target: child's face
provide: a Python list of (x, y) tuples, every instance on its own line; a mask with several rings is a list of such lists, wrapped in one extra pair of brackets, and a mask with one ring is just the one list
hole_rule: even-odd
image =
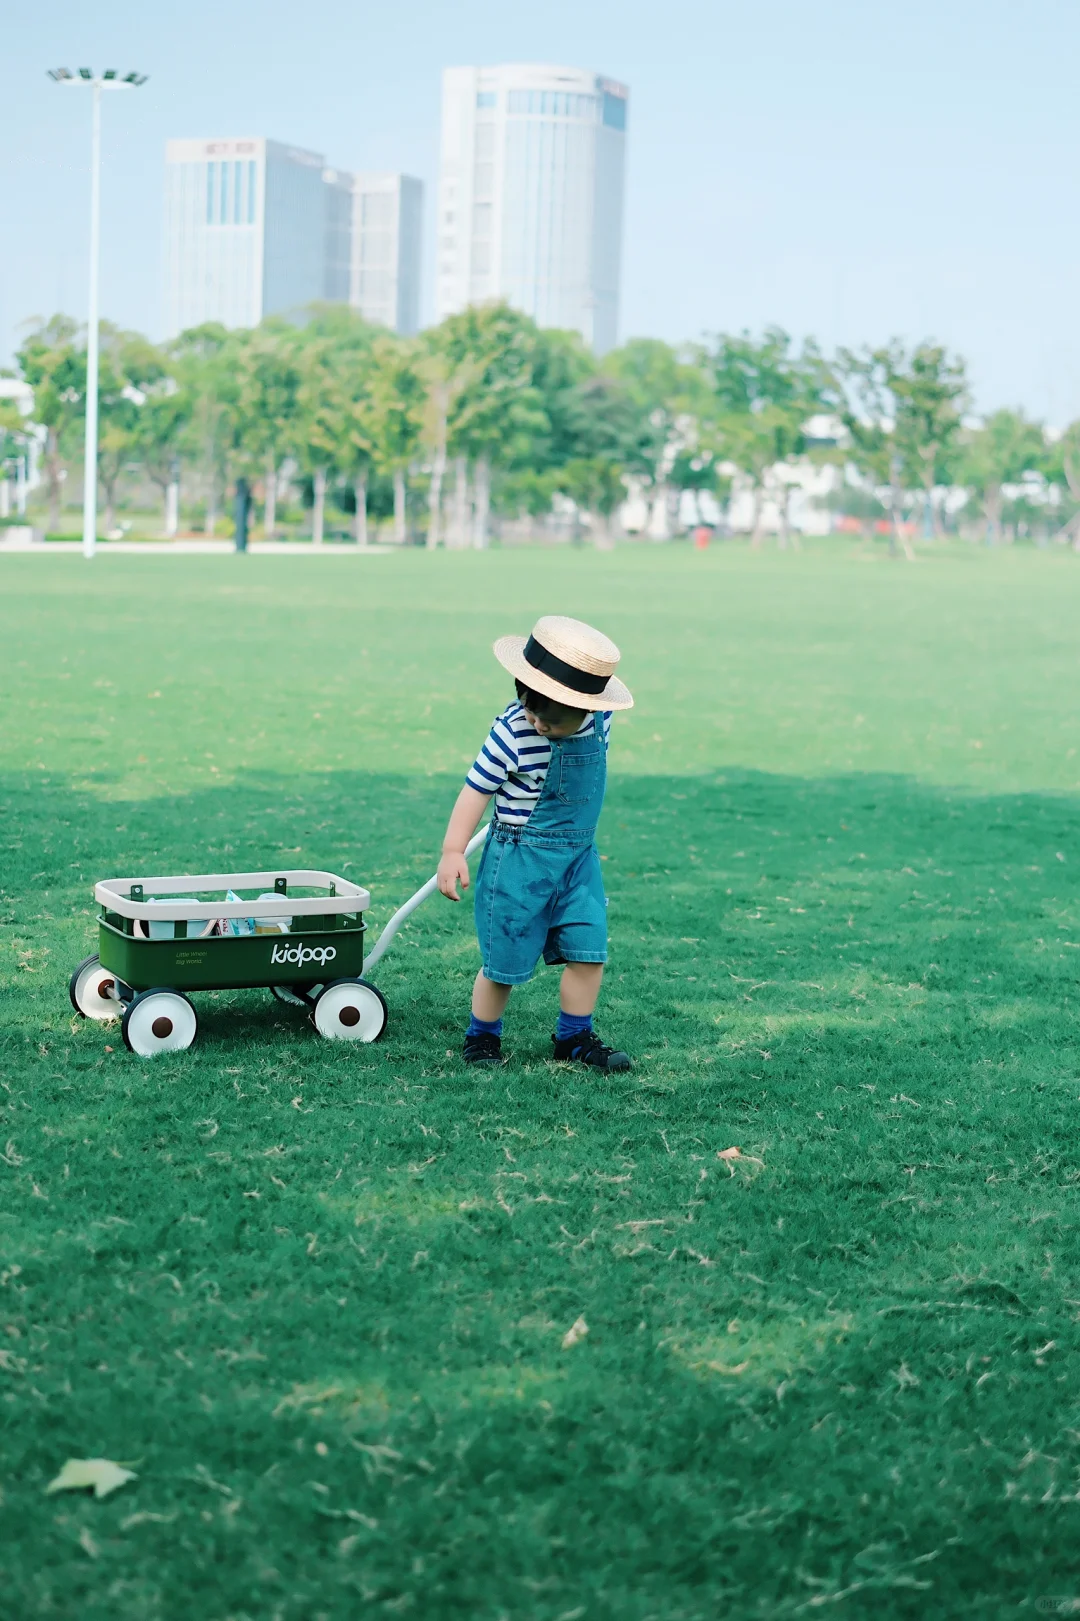
[(540, 736), (562, 738), (570, 736), (578, 731), (582, 723), (582, 717), (576, 712), (569, 712), (566, 718), (557, 723), (541, 718), (525, 706), (524, 713), (529, 723)]

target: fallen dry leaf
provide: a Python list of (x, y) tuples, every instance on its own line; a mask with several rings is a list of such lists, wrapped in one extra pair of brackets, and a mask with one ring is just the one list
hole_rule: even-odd
[(562, 1340), (562, 1348), (567, 1349), (572, 1347), (589, 1334), (588, 1326), (584, 1316), (579, 1316), (564, 1336)]
[(96, 1498), (101, 1499), (136, 1477), (135, 1472), (124, 1468), (109, 1459), (68, 1459), (57, 1477), (45, 1488), (46, 1494), (67, 1490), (93, 1489)]
[(735, 1176), (734, 1162), (740, 1162), (748, 1166), (752, 1165), (763, 1168), (764, 1164), (763, 1160), (755, 1156), (744, 1154), (738, 1146), (733, 1146), (721, 1151), (717, 1151), (717, 1159), (728, 1163), (730, 1175)]

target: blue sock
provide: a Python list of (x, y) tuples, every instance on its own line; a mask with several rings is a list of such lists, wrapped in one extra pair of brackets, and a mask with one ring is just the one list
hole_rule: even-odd
[(573, 1015), (560, 1010), (555, 1033), (557, 1041), (563, 1041), (592, 1031), (592, 1015)]
[(466, 1038), (483, 1032), (501, 1038), (503, 1023), (502, 1018), (490, 1022), (479, 1019), (476, 1015), (472, 1013), (466, 1033)]

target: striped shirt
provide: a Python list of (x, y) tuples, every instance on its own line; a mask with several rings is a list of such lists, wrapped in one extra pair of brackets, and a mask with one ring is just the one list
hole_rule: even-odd
[[(499, 820), (522, 826), (528, 819), (541, 794), (551, 758), (551, 741), (537, 733), (527, 720), (521, 703), (515, 700), (495, 721), (488, 737), (466, 778), (467, 785), (483, 795), (495, 795), (495, 813)], [(594, 714), (589, 714), (576, 735), (587, 736), (594, 732)], [(612, 712), (604, 712), (603, 719), (605, 740), (610, 736)]]

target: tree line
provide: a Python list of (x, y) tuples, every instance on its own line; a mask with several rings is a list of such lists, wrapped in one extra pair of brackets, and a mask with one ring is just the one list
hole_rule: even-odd
[[(936, 343), (842, 349), (828, 357), (813, 340), (797, 342), (780, 329), (717, 336), (680, 347), (638, 338), (598, 360), (572, 332), (544, 330), (502, 302), (472, 307), (411, 340), (372, 326), (344, 306), (315, 306), (301, 323), (272, 318), (250, 331), (202, 325), (163, 345), (103, 322), (101, 342), (99, 475), (106, 532), (114, 528), (121, 480), (135, 471), (156, 486), (175, 523), (177, 490), (212, 535), (238, 478), (248, 481), (260, 502), (266, 536), (279, 532), (282, 494), (302, 490), (314, 540), (324, 538), (328, 501), (348, 517), (358, 543), (367, 544), (372, 518), (385, 518), (398, 542), (422, 533), (428, 546), (486, 546), (493, 515), (539, 518), (560, 507), (600, 539), (630, 492), (675, 514), (685, 491), (709, 495), (722, 515), (735, 495), (749, 496), (749, 533), (761, 541), (767, 507), (782, 537), (789, 531), (791, 495), (807, 465), (835, 465), (833, 507), (887, 531), (892, 549), (910, 551), (914, 523), (937, 535), (959, 524), (993, 543), (1011, 530), (1074, 538), (1080, 525), (1080, 422), (1055, 435), (1017, 409), (974, 418), (965, 361)], [(0, 463), (34, 430), (40, 440), (49, 528), (58, 529), (65, 469), (81, 452), (87, 366), (83, 334), (69, 317), (34, 322), (16, 354), (17, 374), (34, 392), (29, 421), (0, 400)]]

